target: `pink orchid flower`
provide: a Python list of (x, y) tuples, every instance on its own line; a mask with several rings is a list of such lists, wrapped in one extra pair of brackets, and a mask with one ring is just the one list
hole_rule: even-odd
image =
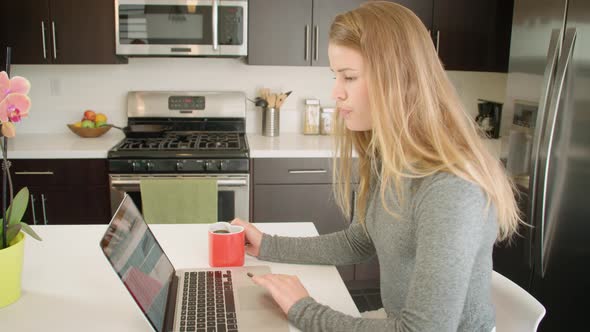
[(16, 76), (10, 79), (5, 71), (1, 71), (0, 74), (0, 122), (2, 135), (6, 137), (14, 137), (16, 134), (15, 128), (13, 123), (18, 122), (23, 118), (28, 116), (28, 112), (31, 105), (31, 101), (27, 95), (30, 89), (30, 84), (28, 80), (22, 77)]
[(1, 71), (0, 74), (0, 100), (2, 100), (8, 95), (12, 93), (28, 94), (30, 88), (30, 84), (28, 80), (20, 76), (16, 76), (10, 79), (5, 71)]
[(0, 122), (3, 124), (7, 122), (18, 122), (24, 117), (28, 117), (28, 111), (30, 107), (31, 103), (29, 97), (24, 94), (18, 93), (11, 93), (4, 98), (0, 103)]

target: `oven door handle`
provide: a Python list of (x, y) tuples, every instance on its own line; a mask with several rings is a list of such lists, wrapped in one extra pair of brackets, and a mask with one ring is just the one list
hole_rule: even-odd
[[(247, 186), (247, 180), (237, 179), (221, 179), (216, 181), (219, 187), (236, 187)], [(113, 179), (111, 183), (112, 187), (125, 186), (140, 186), (140, 180), (136, 179), (127, 179), (123, 180)]]

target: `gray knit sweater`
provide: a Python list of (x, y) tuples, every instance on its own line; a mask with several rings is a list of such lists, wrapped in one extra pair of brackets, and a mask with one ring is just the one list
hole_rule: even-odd
[(441, 173), (422, 179), (407, 180), (403, 186), (405, 200), (401, 205), (395, 197), (395, 191), (386, 195), (386, 205), (400, 215), (393, 217), (383, 207), (378, 190), (372, 190), (367, 207), (366, 227), (354, 221), (347, 230), (309, 238), (298, 238), (263, 235), (259, 259), (279, 262), (341, 265), (359, 263), (377, 255), (380, 263), (381, 297), (388, 319), (357, 318), (343, 314), (317, 302), (310, 297), (302, 299), (293, 305), (288, 314), (288, 318), (295, 326), (304, 331), (491, 331), (495, 324), (494, 308), (491, 302), (490, 289), (492, 266), (492, 250), (498, 229), (494, 205), (486, 210), (486, 197), (480, 187), (450, 174)]

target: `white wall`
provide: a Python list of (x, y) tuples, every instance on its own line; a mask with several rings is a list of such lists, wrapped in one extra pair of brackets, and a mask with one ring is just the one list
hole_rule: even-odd
[[(242, 59), (190, 58), (130, 58), (129, 64), (119, 65), (13, 65), (11, 74), (27, 77), (33, 85), (30, 94), (33, 103), (29, 118), (17, 125), (17, 131), (23, 133), (48, 133), (69, 131), (64, 124), (80, 120), (83, 110), (90, 109), (107, 114), (110, 123), (126, 125), (125, 95), (129, 90), (236, 90), (245, 92), (249, 99), (255, 98), (260, 87), (267, 87), (275, 91), (293, 91), (281, 109), (281, 132), (301, 132), (302, 114), (305, 98), (319, 98), (323, 105), (333, 105), (330, 96), (333, 75), (327, 67), (263, 66), (247, 66)], [(505, 97), (506, 73), (447, 72), (455, 85), (468, 111), (475, 117), (477, 110), (477, 98), (489, 99), (503, 102)], [(247, 131), (259, 133), (261, 126), (261, 110), (248, 102)]]

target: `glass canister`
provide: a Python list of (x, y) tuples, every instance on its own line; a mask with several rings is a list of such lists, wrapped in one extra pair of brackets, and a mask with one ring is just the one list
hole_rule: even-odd
[(321, 110), (320, 121), (320, 133), (323, 135), (329, 135), (333, 133), (333, 124), (334, 118), (333, 120), (335, 109), (333, 108), (322, 108)]
[(307, 135), (318, 135), (320, 132), (320, 103), (318, 99), (307, 99), (305, 102), (304, 120), (304, 124), (303, 133)]

